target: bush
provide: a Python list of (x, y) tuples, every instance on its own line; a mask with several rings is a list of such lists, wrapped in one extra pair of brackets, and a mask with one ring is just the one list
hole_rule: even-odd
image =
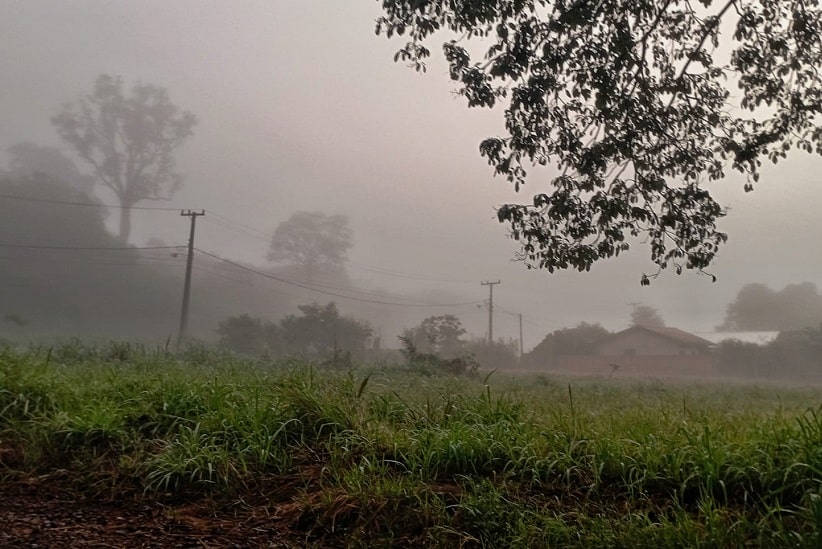
[(413, 371), (425, 375), (431, 375), (437, 373), (444, 373), (457, 376), (464, 375), (472, 377), (478, 375), (479, 364), (473, 356), (469, 355), (464, 355), (446, 359), (440, 358), (436, 353), (423, 353), (419, 352), (412, 340), (405, 336), (398, 336), (403, 345), (401, 352), (408, 362), (409, 368)]

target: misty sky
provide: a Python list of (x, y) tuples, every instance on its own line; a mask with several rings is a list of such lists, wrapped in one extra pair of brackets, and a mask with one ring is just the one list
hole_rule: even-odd
[[(517, 245), (506, 238), (506, 228), (495, 221), (495, 206), (508, 201), (527, 201), (544, 183), (534, 178), (518, 196), (503, 179), (495, 179), (477, 149), (482, 138), (501, 132), (503, 111), (469, 110), (455, 95), (437, 47), (425, 76), (391, 61), (401, 42), (374, 35), (374, 19), (380, 15), (379, 2), (369, 0), (143, 1), (3, 0), (0, 4), (0, 151), (22, 140), (46, 146), (62, 146), (48, 119), (64, 104), (81, 98), (100, 73), (121, 75), (128, 84), (138, 80), (166, 87), (174, 103), (198, 116), (200, 124), (178, 155), (178, 167), (185, 176), (185, 187), (167, 205), (211, 211), (198, 227), (197, 246), (224, 256), (262, 265), (274, 227), (299, 209), (350, 215), (355, 238), (349, 271), (355, 282), (390, 293), (425, 292), (469, 301), (488, 298), (480, 281), (502, 279), (494, 294), (501, 311), (495, 318), (495, 335), (514, 337), (518, 328), (513, 312), (525, 315), (526, 348), (533, 346), (549, 331), (583, 321), (599, 321), (612, 330), (627, 326), (630, 301), (657, 307), (669, 325), (696, 331), (708, 331), (723, 320), (725, 308), (745, 282), (763, 282), (777, 289), (791, 282), (811, 281), (822, 287), (822, 254), (819, 250), (822, 159), (797, 152), (775, 168), (767, 167), (755, 192), (745, 195), (740, 178), (731, 177), (710, 187), (731, 211), (721, 226), (731, 235), (712, 271), (719, 281), (692, 274), (665, 273), (649, 287), (639, 287), (640, 274), (655, 271), (647, 248), (638, 243), (628, 256), (598, 264), (590, 274), (527, 271), (522, 264), (511, 261)], [(187, 220), (172, 212), (134, 211), (132, 243), (144, 244), (151, 238), (182, 245), (187, 239)], [(484, 334), (486, 311), (471, 305), (458, 310), (438, 309), (412, 311), (420, 318), (454, 311), (476, 335)], [(114, 203), (114, 197), (98, 188), (100, 199)], [(13, 243), (15, 235), (1, 235), (0, 240)], [(116, 226), (117, 211), (108, 220)]]

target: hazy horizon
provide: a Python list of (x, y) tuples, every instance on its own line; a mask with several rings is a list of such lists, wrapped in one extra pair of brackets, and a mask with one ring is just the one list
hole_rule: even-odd
[[(708, 332), (723, 321), (726, 307), (745, 283), (761, 282), (777, 290), (788, 284), (808, 281), (822, 287), (822, 256), (817, 252), (822, 223), (816, 214), (822, 193), (816, 180), (821, 158), (795, 152), (777, 166), (767, 166), (754, 192), (743, 193), (743, 180), (730, 173), (726, 180), (705, 185), (730, 212), (720, 225), (730, 236), (710, 272), (718, 278), (665, 271), (647, 287), (639, 286), (640, 275), (657, 271), (641, 241), (625, 256), (596, 264), (590, 273), (535, 271), (512, 259), (518, 248), (496, 220), (494, 208), (506, 202), (528, 202), (547, 182), (534, 177), (519, 194), (493, 173), (478, 151), (480, 140), (501, 131), (503, 111), (471, 110), (455, 95), (439, 50), (435, 48), (427, 74), (421, 75), (391, 59), (403, 41), (374, 36), (374, 19), (380, 15), (379, 2), (318, 0), (228, 3), (219, 1), (65, 2), (44, 1), (0, 3), (0, 67), (7, 80), (0, 94), (0, 151), (22, 141), (67, 150), (49, 121), (62, 105), (88, 94), (98, 74), (121, 75), (128, 87), (138, 81), (167, 88), (172, 101), (200, 119), (192, 137), (176, 156), (185, 187), (169, 202), (143, 202), (138, 205), (207, 210), (198, 226), (197, 247), (224, 257), (262, 267), (274, 228), (297, 210), (349, 215), (355, 237), (347, 272), (357, 286), (398, 296), (433, 296), (431, 302), (472, 302), (487, 299), (489, 290), (480, 281), (496, 280), (494, 336), (518, 338), (517, 314), (523, 314), (526, 351), (549, 332), (584, 321), (597, 322), (614, 331), (628, 326), (631, 302), (657, 308), (669, 325), (696, 332)], [(475, 305), (394, 311), (385, 307), (317, 294), (316, 302), (335, 300), (343, 311), (356, 305), (358, 316), (400, 314), (404, 324), (435, 314), (457, 313), (474, 336), (485, 334), (488, 313)], [(171, 211), (134, 211), (131, 244), (144, 245), (151, 239), (182, 246), (188, 238), (188, 220)], [(105, 203), (117, 203), (110, 193), (97, 186), (96, 195)], [(106, 222), (115, 231), (119, 213), (112, 209)], [(3, 242), (14, 243), (14, 234), (1, 236)]]

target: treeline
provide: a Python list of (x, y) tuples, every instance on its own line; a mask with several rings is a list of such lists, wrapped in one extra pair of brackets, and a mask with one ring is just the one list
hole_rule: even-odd
[[(70, 184), (41, 171), (27, 174), (0, 170), (0, 283), (0, 339), (19, 340), (73, 336), (91, 338), (163, 341), (176, 336), (180, 313), (186, 250), (155, 239), (142, 248), (130, 245), (107, 231), (106, 222), (109, 212), (90, 191), (90, 187)], [(285, 293), (276, 283), (270, 283), (216, 259), (198, 254), (195, 258), (188, 333), (199, 339), (214, 340), (217, 323), (238, 311), (245, 311), (252, 315), (283, 317), (306, 300), (308, 293), (295, 289)], [(277, 274), (284, 268), (271, 267), (270, 272)], [(185, 236), (186, 227), (182, 225), (180, 235)]]
[(298, 356), (302, 358), (337, 359), (344, 354), (348, 358), (364, 359), (368, 350), (379, 349), (379, 338), (374, 337), (374, 331), (367, 322), (340, 315), (335, 303), (331, 302), (324, 306), (315, 304), (299, 306), (300, 315), (288, 315), (278, 322), (264, 320), (247, 314), (232, 316), (220, 322), (217, 331), (220, 337), (220, 344), (233, 351), (250, 356)]
[(440, 370), (459, 374), (478, 369), (510, 368), (518, 366), (518, 341), (499, 339), (493, 342), (468, 336), (458, 317), (451, 315), (430, 316), (418, 325), (405, 329), (399, 337), (403, 350), (383, 349), (381, 340), (368, 322), (340, 314), (335, 303), (331, 302), (325, 305), (313, 304), (299, 306), (300, 315), (289, 315), (277, 322), (245, 314), (232, 316), (220, 322), (217, 330), (221, 345), (235, 352), (251, 356), (295, 357), (346, 364), (353, 360), (382, 359), (405, 360), (422, 373)]
[(531, 351), (523, 355), (521, 363), (523, 367), (533, 369), (549, 368), (554, 367), (559, 356), (576, 356), (593, 354), (597, 344), (612, 334), (612, 333), (599, 324), (582, 322), (575, 327), (559, 329), (545, 336), (543, 340)]
[(174, 250), (141, 250), (130, 248), (105, 229), (106, 208), (79, 206), (73, 204), (97, 204), (96, 200), (87, 192), (60, 182), (44, 174), (17, 177), (0, 175), (0, 193), (6, 196), (0, 201), (0, 314), (0, 336), (69, 334), (74, 335), (98, 334), (112, 336), (122, 335), (127, 332), (148, 335), (139, 328), (154, 326), (156, 338), (162, 338), (179, 310), (180, 277), (165, 267)]
[(720, 375), (732, 377), (742, 377), (751, 379), (791, 379), (799, 381), (822, 381), (822, 323), (818, 327), (780, 332), (776, 339), (769, 343), (762, 345), (734, 340), (722, 341), (714, 350), (717, 361), (717, 370)]

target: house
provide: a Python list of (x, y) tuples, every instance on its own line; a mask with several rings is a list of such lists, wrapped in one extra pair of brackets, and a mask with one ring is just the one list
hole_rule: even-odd
[(577, 356), (558, 356), (554, 370), (559, 372), (571, 375), (592, 375), (606, 377), (664, 378), (702, 379), (716, 375), (715, 360), (710, 351), (713, 345), (711, 341), (679, 329), (666, 327), (654, 328), (635, 326), (608, 336), (592, 348), (589, 355)]
[(677, 328), (633, 326), (627, 329), (614, 334), (599, 343), (596, 354), (603, 356), (653, 356), (657, 357), (670, 356), (691, 356), (706, 355), (713, 343), (708, 340)]
[(735, 332), (714, 332), (697, 334), (715, 344), (717, 344), (728, 341), (735, 341), (743, 343), (749, 343), (759, 345), (766, 345), (772, 343), (779, 335), (780, 331), (739, 331)]

